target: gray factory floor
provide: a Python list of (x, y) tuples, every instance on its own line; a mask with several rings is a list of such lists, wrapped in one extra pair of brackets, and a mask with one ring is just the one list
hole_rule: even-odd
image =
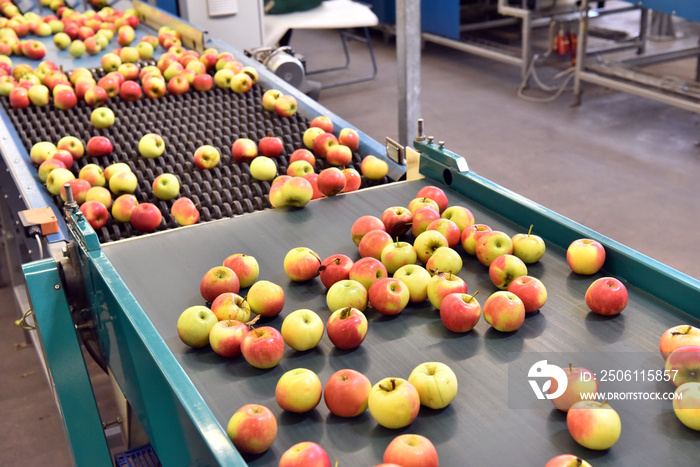
[[(639, 97), (586, 83), (582, 105), (574, 108), (571, 85), (553, 102), (541, 103), (519, 98), (516, 92), (521, 82), (519, 68), (426, 42), (422, 55), (422, 115), (427, 133), (445, 141), (447, 148), (465, 157), (473, 171), (505, 187), (689, 275), (700, 279), (700, 250), (696, 236), (700, 226), (700, 181), (699, 115)], [(0, 312), (0, 366), (0, 410), (3, 435), (0, 442), (0, 466), (69, 466), (71, 462), (60, 418), (34, 348), (27, 346), (26, 334), (12, 323), (17, 317), (15, 308), (6, 306)], [(373, 36), (379, 69), (374, 81), (321, 91), (320, 103), (380, 142), (386, 137), (398, 138), (397, 82), (394, 40), (376, 31)], [(343, 61), (337, 34), (329, 31), (295, 31), (290, 45), (307, 57), (309, 70)], [(322, 79), (327, 80), (368, 72), (370, 63), (360, 44), (352, 44), (352, 70)], [(657, 67), (660, 74), (675, 73), (688, 78), (695, 76), (694, 60)], [(699, 26), (676, 19), (676, 31), (681, 38), (697, 41)], [(568, 67), (567, 59), (554, 59), (555, 66), (537, 70), (548, 83), (554, 83), (554, 73)], [(622, 29), (635, 27), (634, 18), (605, 18), (606, 25)], [(98, 397), (105, 397), (109, 387), (101, 376), (97, 384)], [(11, 303), (11, 288), (0, 288), (0, 303)], [(549, 96), (533, 85), (526, 95), (541, 98)], [(669, 48), (673, 42), (652, 43), (650, 47)], [(546, 39), (546, 30), (538, 31), (540, 42)]]

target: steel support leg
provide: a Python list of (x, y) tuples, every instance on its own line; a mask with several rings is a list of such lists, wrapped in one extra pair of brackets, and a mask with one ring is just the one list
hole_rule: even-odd
[(420, 0), (396, 0), (397, 53), (399, 102), (398, 114), (399, 120), (399, 144), (406, 146), (412, 143), (417, 133), (417, 121), (421, 113), (420, 96), (421, 92), (420, 71), (421, 22), (420, 17)]

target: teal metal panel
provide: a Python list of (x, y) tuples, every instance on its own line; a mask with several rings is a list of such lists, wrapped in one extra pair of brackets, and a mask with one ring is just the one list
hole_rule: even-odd
[(100, 338), (100, 343), (110, 368), (123, 393), (133, 408), (161, 462), (165, 465), (211, 465), (244, 466), (245, 463), (218, 422), (136, 300), (124, 284), (103, 252), (96, 234), (78, 210), (68, 214), (68, 227), (80, 246), (78, 256), (91, 314)]
[(465, 196), (508, 219), (526, 228), (530, 225), (535, 225), (538, 235), (566, 250), (572, 241), (581, 238), (590, 238), (599, 241), (606, 248), (606, 259), (604, 267), (610, 274), (623, 279), (661, 300), (696, 318), (700, 318), (700, 309), (696, 306), (700, 301), (700, 281), (682, 273), (597, 232), (571, 220), (472, 172), (460, 172), (454, 168), (454, 154), (441, 149), (433, 143), (415, 143), (415, 148), (422, 153), (420, 170), (423, 175), (441, 181)]
[(56, 264), (51, 258), (22, 265), (36, 322), (43, 346), (51, 378), (53, 382), (58, 405), (64, 420), (75, 464), (79, 466), (103, 466), (112, 465), (111, 457), (104, 434), (100, 417), (68, 304), (64, 293)]

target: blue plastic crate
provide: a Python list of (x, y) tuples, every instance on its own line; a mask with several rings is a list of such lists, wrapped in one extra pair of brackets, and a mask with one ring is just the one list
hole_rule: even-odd
[(162, 465), (150, 444), (130, 450), (115, 456), (115, 462), (118, 467), (140, 467), (144, 466), (151, 467), (158, 467)]

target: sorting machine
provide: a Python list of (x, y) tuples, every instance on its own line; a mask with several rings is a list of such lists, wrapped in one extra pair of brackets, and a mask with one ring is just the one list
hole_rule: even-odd
[[(60, 231), (40, 240), (43, 248), (37, 250), (32, 237), (22, 249), (22, 271), (37, 333), (77, 465), (110, 465), (111, 459), (81, 350), (86, 345), (113, 377), (139, 421), (162, 465), (277, 465), (281, 454), (295, 443), (310, 440), (320, 443), (339, 465), (377, 465), (386, 446), (399, 433), (418, 433), (429, 437), (437, 447), (441, 465), (543, 465), (553, 456), (569, 451), (599, 466), (642, 465), (695, 465), (699, 434), (681, 425), (667, 400), (658, 403), (630, 400), (611, 401), (622, 418), (622, 436), (613, 448), (598, 453), (577, 445), (567, 432), (565, 414), (554, 409), (549, 401), (517, 396), (532, 390), (523, 371), (544, 355), (553, 364), (592, 366), (608, 361), (619, 370), (663, 370), (657, 342), (664, 329), (683, 323), (700, 325), (700, 282), (528, 200), (470, 171), (465, 158), (420, 132), (414, 144), (420, 174), (406, 177), (407, 167), (392, 161), (383, 146), (363, 135), (357, 159), (371, 153), (388, 159), (392, 168), (384, 183), (332, 198), (317, 200), (300, 209), (268, 209), (265, 185), (252, 188), (244, 168), (230, 161), (209, 179), (193, 177), (189, 190), (209, 212), (197, 226), (176, 227), (166, 220), (155, 234), (135, 234), (125, 227), (112, 225), (95, 233), (78, 210), (47, 195), (26, 155), (31, 142), (70, 130), (87, 136), (86, 110), (80, 106), (71, 115), (52, 111), (3, 109), (2, 147), (4, 207), (11, 217), (20, 210), (50, 207), (58, 219)], [(288, 348), (279, 366), (269, 370), (254, 369), (241, 358), (225, 360), (208, 349), (189, 349), (177, 338), (176, 320), (183, 309), (203, 302), (198, 289), (202, 274), (234, 252), (254, 255), (260, 264), (261, 278), (283, 285), (286, 301), (282, 314), (263, 323), (279, 329), (285, 315), (301, 307), (315, 310), (324, 320), (330, 314), (319, 279), (293, 284), (282, 270), (284, 255), (293, 247), (308, 246), (323, 257), (337, 253), (359, 258), (349, 233), (353, 221), (362, 215), (378, 215), (389, 206), (405, 205), (427, 184), (443, 188), (451, 204), (469, 207), (478, 222), (511, 234), (526, 231), (531, 224), (547, 244), (547, 254), (528, 271), (546, 285), (550, 299), (514, 333), (498, 333), (482, 321), (464, 336), (447, 331), (429, 302), (412, 305), (391, 319), (368, 309), (369, 330), (365, 342), (353, 351), (338, 351), (325, 336), (315, 350), (300, 353)], [(403, 430), (381, 428), (368, 412), (352, 420), (332, 416), (322, 403), (308, 414), (285, 413), (275, 404), (275, 383), (285, 371), (302, 366), (316, 372), (324, 383), (338, 368), (355, 368), (375, 383), (386, 376), (407, 378), (414, 366), (427, 361), (444, 361), (458, 374), (459, 392), (453, 403), (441, 411), (422, 408), (416, 420)], [(114, 101), (120, 123), (113, 131), (122, 155), (133, 153), (134, 138), (147, 128), (166, 132), (169, 147), (178, 148), (161, 161), (171, 170), (187, 164), (183, 158), (201, 138), (220, 138), (222, 146), (245, 126), (255, 135), (273, 118), (258, 114), (253, 105), (263, 88), (275, 86), (296, 95), (301, 105), (298, 117), (274, 129), (284, 133), (286, 150), (299, 143), (298, 136), (313, 115), (329, 114), (338, 128), (350, 125), (260, 68), (260, 85), (236, 108), (233, 93), (169, 98), (126, 108)], [(226, 435), (227, 421), (240, 406), (256, 402), (272, 408), (280, 425), (276, 441), (266, 453), (256, 456), (239, 454)], [(620, 316), (605, 319), (589, 312), (582, 297), (593, 279), (609, 275), (622, 279), (630, 292), (629, 305)], [(608, 251), (604, 270), (592, 277), (573, 275), (566, 262), (565, 249), (573, 240), (585, 237), (599, 240)], [(495, 290), (483, 265), (462, 251), (464, 262), (460, 277), (483, 298)], [(226, 118), (213, 129), (198, 127), (210, 106), (225, 108)], [(637, 382), (627, 390), (667, 392), (675, 389), (669, 382)], [(164, 170), (166, 166), (142, 167), (139, 160), (129, 159), (133, 169), (146, 173)], [(231, 51), (244, 63), (259, 66), (229, 47), (210, 39), (212, 47)]]

